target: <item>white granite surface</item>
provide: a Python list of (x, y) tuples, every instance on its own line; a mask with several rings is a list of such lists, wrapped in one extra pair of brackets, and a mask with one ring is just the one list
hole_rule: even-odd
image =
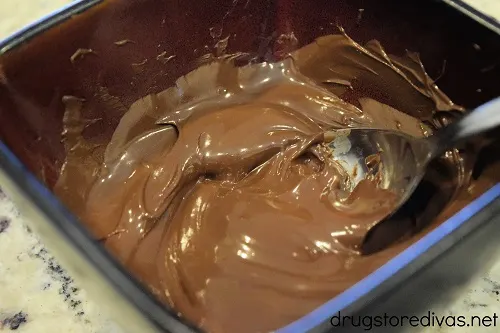
[[(68, 333), (72, 332), (91, 333), (118, 333), (122, 331), (100, 311), (99, 307), (89, 299), (84, 291), (79, 289), (73, 281), (46, 251), (35, 235), (27, 231), (22, 217), (7, 197), (0, 192), (0, 331), (17, 330), (24, 333)], [(482, 316), (500, 312), (500, 253), (498, 259), (487, 266), (481, 267), (465, 280), (459, 276), (451, 282), (452, 274), (443, 279), (429, 282), (428, 287), (439, 289), (453, 287), (446, 299), (441, 300), (428, 309), (439, 315), (458, 315), (473, 314)], [(70, 2), (69, 0), (0, 0), (0, 40), (30, 22), (48, 14), (55, 9)], [(500, 20), (500, 0), (467, 0), (468, 3)], [(420, 328), (419, 332), (450, 332), (454, 331), (469, 332), (470, 328)], [(473, 332), (498, 332), (498, 327), (473, 328)], [(412, 295), (407, 295), (410, 302)]]
[[(88, 300), (84, 290), (80, 290), (73, 281), (56, 262), (39, 241), (37, 237), (26, 228), (22, 217), (13, 205), (0, 190), (0, 331), (12, 329), (19, 325), (18, 332), (35, 333), (122, 333), (120, 329), (103, 315), (96, 304)], [(25, 318), (26, 322), (18, 321), (4, 323), (5, 320), (15, 315), (19, 318)], [(1, 322), (5, 324), (3, 328)]]
[(480, 11), (500, 21), (500, 1), (498, 0), (464, 0), (462, 1), (470, 5)]

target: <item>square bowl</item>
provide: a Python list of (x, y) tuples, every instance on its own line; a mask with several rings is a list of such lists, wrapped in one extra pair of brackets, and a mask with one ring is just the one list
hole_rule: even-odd
[[(43, 240), (73, 275), (99, 302), (107, 306), (121, 325), (132, 332), (197, 332), (197, 328), (160, 303), (139, 283), (93, 238), (77, 219), (51, 192), (64, 159), (61, 137), (64, 108), (60, 98), (65, 95), (80, 96), (92, 101), (93, 107), (105, 120), (99, 134), (110, 135), (124, 111), (139, 97), (168, 88), (179, 77), (193, 69), (199, 50), (212, 42), (210, 31), (224, 27), (226, 34), (235, 36), (228, 45), (228, 52), (251, 52), (261, 47), (263, 39), (282, 29), (284, 22), (290, 23), (302, 46), (318, 37), (333, 32), (337, 24), (342, 25), (352, 38), (361, 42), (377, 38), (391, 53), (400, 54), (407, 49), (418, 51), (429, 73), (438, 75), (442, 67), (442, 61), (446, 59), (446, 69), (439, 82), (440, 87), (457, 103), (472, 108), (500, 94), (497, 81), (500, 76), (500, 66), (496, 66), (500, 52), (500, 27), (495, 21), (460, 6), (467, 16), (438, 1), (410, 1), (384, 0), (368, 4), (361, 0), (330, 0), (289, 2), (268, 0), (239, 1), (223, 0), (196, 1), (116, 0), (105, 1), (92, 0), (76, 2), (0, 43), (0, 174), (1, 184)], [(452, 256), (458, 245), (474, 247), (485, 240), (470, 241), (475, 229), (495, 228), (493, 218), (500, 209), (500, 186), (495, 186), (440, 225), (428, 231), (400, 254), (338, 296), (304, 317), (282, 328), (277, 332), (330, 331), (330, 317), (341, 310), (345, 314), (365, 311), (381, 295), (398, 294), (398, 286), (411, 280), (414, 273), (421, 270), (438, 256)], [(122, 64), (157, 57), (162, 49), (176, 56), (176, 62), (154, 63), (139, 74)], [(88, 56), (83, 67), (74, 66), (69, 59), (81, 48), (98, 51), (98, 57)], [(116, 41), (125, 40), (141, 41), (141, 48), (127, 53), (116, 47)], [(105, 97), (111, 95), (119, 101), (119, 108)]]

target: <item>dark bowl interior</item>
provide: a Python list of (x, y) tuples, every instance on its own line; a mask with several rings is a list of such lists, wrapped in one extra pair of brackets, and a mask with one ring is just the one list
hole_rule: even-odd
[[(302, 46), (318, 36), (338, 32), (337, 24), (341, 25), (358, 43), (377, 38), (391, 54), (402, 54), (407, 50), (418, 51), (431, 77), (441, 76), (437, 83), (457, 104), (473, 107), (499, 94), (497, 80), (499, 76), (498, 55), (500, 51), (499, 36), (445, 5), (431, 1), (407, 1), (403, 4), (394, 0), (368, 1), (364, 0), (336, 1), (323, 0), (317, 1), (258, 0), (242, 1), (223, 0), (197, 1), (167, 1), (145, 0), (128, 1), (112, 0), (99, 5), (47, 31), (30, 42), (11, 50), (2, 56), (2, 69), (10, 85), (0, 87), (0, 137), (29, 168), (35, 174), (50, 186), (54, 184), (64, 156), (61, 138), (63, 107), (61, 100), (62, 95), (74, 95), (90, 101), (89, 116), (103, 119), (86, 131), (88, 136), (111, 134), (121, 116), (134, 100), (153, 92), (158, 92), (172, 85), (176, 79), (194, 68), (194, 60), (215, 46), (209, 29), (223, 37), (229, 36), (228, 52), (241, 51), (263, 54), (260, 50), (273, 47), (272, 37), (292, 30)], [(78, 48), (92, 49), (97, 52), (72, 65), (70, 58)], [(165, 64), (154, 59), (164, 51), (177, 57)], [(138, 72), (129, 64), (141, 62), (145, 59), (151, 59)], [(124, 47), (117, 47), (114, 42), (127, 39), (137, 42)]]
[[(64, 106), (61, 100), (63, 95), (73, 95), (87, 100), (86, 118), (101, 119), (86, 130), (85, 135), (90, 138), (109, 137), (123, 114), (134, 101), (150, 93), (160, 92), (173, 84), (176, 79), (196, 67), (196, 60), (205, 53), (213, 51), (217, 40), (229, 36), (227, 52), (248, 52), (264, 60), (273, 60), (276, 55), (276, 36), (293, 31), (299, 42), (299, 46), (309, 43), (319, 36), (338, 32), (337, 26), (342, 26), (351, 37), (361, 43), (377, 38), (391, 54), (403, 54), (406, 50), (417, 51), (430, 76), (438, 79), (437, 85), (457, 103), (472, 108), (500, 94), (500, 36), (440, 2), (427, 0), (378, 0), (323, 0), (311, 1), (265, 0), (208, 0), (204, 1), (186, 0), (109, 0), (81, 13), (6, 51), (0, 58), (0, 138), (31, 172), (50, 188), (54, 185), (65, 156), (61, 136)], [(69, 59), (80, 48), (94, 50), (73, 64)], [(484, 155), (488, 160), (497, 157), (496, 148)], [(129, 64), (140, 63), (145, 59), (149, 59), (139, 70)], [(134, 41), (121, 47), (114, 43), (124, 40)], [(162, 61), (161, 53), (167, 56), (176, 55), (169, 61)], [(388, 96), (386, 103), (392, 104)]]

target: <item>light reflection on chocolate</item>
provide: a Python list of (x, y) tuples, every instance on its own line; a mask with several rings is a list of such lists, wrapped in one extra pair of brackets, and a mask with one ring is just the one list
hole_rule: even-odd
[(67, 97), (64, 135), (67, 157), (55, 191), (117, 258), (121, 261), (157, 295), (184, 316), (211, 332), (268, 332), (301, 317), (361, 279), (403, 248), (402, 242), (387, 250), (365, 256), (402, 239), (432, 221), (467, 182), (471, 162), (455, 151), (434, 163), (420, 190), (430, 191), (435, 202), (432, 208), (408, 205), (401, 214), (383, 223), (376, 223), (393, 209), (395, 197), (392, 193), (379, 187), (376, 181), (366, 179), (350, 190), (350, 172), (331, 159), (329, 149), (323, 143), (325, 130), (355, 127), (389, 128), (419, 137), (444, 124), (436, 121), (436, 114), (463, 110), (441, 92), (424, 70), (417, 56), (411, 52), (403, 57), (388, 56), (376, 40), (360, 46), (344, 34), (325, 36), (294, 52), (281, 62), (234, 67), (231, 56), (208, 63), (180, 78), (174, 87), (136, 101), (121, 120), (110, 142), (86, 142), (80, 134), (91, 120), (78, 119), (79, 110), (85, 107), (84, 101)]

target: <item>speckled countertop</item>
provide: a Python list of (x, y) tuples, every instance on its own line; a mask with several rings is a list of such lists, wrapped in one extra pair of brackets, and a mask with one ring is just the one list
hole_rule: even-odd
[[(0, 331), (15, 330), (26, 333), (69, 333), (73, 332), (90, 333), (120, 333), (124, 331), (113, 322), (101, 310), (73, 280), (47, 251), (35, 235), (29, 231), (20, 213), (0, 189)], [(429, 309), (439, 315), (462, 315), (469, 314), (482, 316), (500, 312), (500, 250), (497, 259), (464, 278), (460, 275), (446, 275), (427, 284), (428, 288), (439, 290), (448, 289), (445, 297), (428, 305)], [(27, 24), (70, 2), (70, 0), (0, 0), (0, 40)], [(468, 3), (500, 21), (500, 0), (467, 0)], [(469, 328), (424, 327), (411, 329), (411, 331), (430, 332), (449, 332), (454, 331), (469, 332)], [(498, 332), (498, 327), (473, 328), (474, 332)], [(407, 295), (410, 302), (412, 295)]]

